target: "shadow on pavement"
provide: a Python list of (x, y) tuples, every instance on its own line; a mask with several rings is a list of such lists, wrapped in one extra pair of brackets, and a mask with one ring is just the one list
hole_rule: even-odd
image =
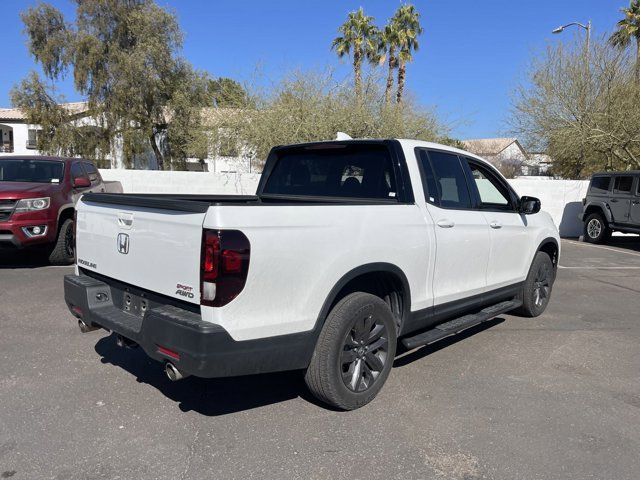
[(29, 249), (27, 250), (0, 250), (0, 269), (11, 268), (11, 269), (26, 268), (36, 268), (49, 266), (48, 258), (45, 252), (35, 249)]
[[(121, 348), (116, 345), (115, 334), (102, 338), (95, 344), (95, 351), (102, 357), (101, 362), (122, 368), (136, 377), (138, 382), (150, 385), (175, 402), (183, 412), (193, 411), (206, 416), (219, 416), (273, 404), (300, 397), (322, 408), (331, 408), (321, 403), (309, 393), (304, 382), (304, 375), (302, 371), (293, 371), (238, 377), (207, 379), (192, 377), (176, 382), (169, 381), (166, 377), (161, 363), (151, 359), (140, 348), (132, 349)], [(458, 335), (419, 349), (395, 359), (393, 368), (402, 367), (503, 322), (503, 318), (497, 318), (467, 330)], [(399, 355), (406, 353), (400, 350)]]
[(614, 247), (640, 252), (640, 236), (636, 235), (630, 235), (628, 236), (613, 236), (603, 245)]
[(135, 376), (138, 382), (153, 386), (164, 395), (177, 403), (182, 412), (193, 411), (208, 416), (218, 416), (251, 409), (301, 397), (310, 402), (325, 408), (307, 391), (301, 371), (295, 371), (236, 377), (209, 379), (190, 377), (177, 382), (172, 382), (166, 378), (162, 364), (149, 358), (141, 348), (131, 349), (121, 348), (116, 345), (114, 334), (99, 340), (94, 349), (102, 358), (102, 362), (120, 367)]

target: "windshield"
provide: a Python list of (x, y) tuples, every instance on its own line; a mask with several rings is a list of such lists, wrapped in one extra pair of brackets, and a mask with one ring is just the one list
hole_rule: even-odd
[(279, 152), (277, 161), (263, 189), (263, 193), (285, 195), (356, 198), (396, 200), (396, 185), (392, 162), (387, 146), (359, 144), (351, 145), (334, 145), (330, 144), (306, 147), (294, 147)]
[(63, 181), (64, 169), (64, 163), (59, 161), (50, 161), (30, 159), (8, 159), (6, 160), (0, 160), (0, 181), (9, 182), (25, 182), (48, 183), (60, 183)]

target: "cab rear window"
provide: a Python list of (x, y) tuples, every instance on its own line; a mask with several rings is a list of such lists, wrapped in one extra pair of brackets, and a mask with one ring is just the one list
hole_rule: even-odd
[(608, 193), (609, 189), (611, 178), (610, 176), (597, 176), (592, 179), (590, 187), (590, 192), (595, 193)]
[(358, 144), (354, 145), (329, 144), (296, 148), (280, 151), (276, 162), (264, 186), (263, 194), (289, 195), (300, 196), (396, 200), (397, 194), (397, 186), (390, 152), (386, 146)]

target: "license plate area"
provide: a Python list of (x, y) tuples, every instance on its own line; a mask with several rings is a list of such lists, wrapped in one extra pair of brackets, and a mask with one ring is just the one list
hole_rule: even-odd
[(144, 316), (149, 309), (149, 302), (148, 298), (146, 298), (144, 293), (138, 294), (132, 292), (127, 289), (123, 293), (122, 306), (122, 310), (128, 313), (133, 314), (140, 317), (144, 317)]

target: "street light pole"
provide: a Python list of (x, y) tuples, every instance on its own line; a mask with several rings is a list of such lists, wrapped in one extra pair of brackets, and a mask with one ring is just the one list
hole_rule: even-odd
[(591, 33), (591, 26), (592, 28), (591, 20), (589, 20), (586, 25), (579, 22), (572, 22), (562, 26), (558, 27), (551, 32), (554, 34), (558, 34), (563, 32), (567, 28), (571, 26), (577, 26), (583, 28), (586, 32), (585, 56), (587, 65), (589, 64), (590, 41)]
[[(585, 54), (585, 82), (590, 83), (590, 48), (591, 26), (592, 28), (591, 20), (589, 20), (586, 25), (579, 22), (572, 22), (557, 28), (552, 31), (553, 34), (558, 34), (563, 32), (565, 28), (572, 26), (577, 26), (584, 29), (586, 31)], [(588, 94), (586, 90), (582, 96), (581, 94), (581, 110), (586, 110)], [(583, 140), (583, 145), (581, 149), (581, 159), (584, 163), (584, 143), (586, 143), (586, 136)]]

